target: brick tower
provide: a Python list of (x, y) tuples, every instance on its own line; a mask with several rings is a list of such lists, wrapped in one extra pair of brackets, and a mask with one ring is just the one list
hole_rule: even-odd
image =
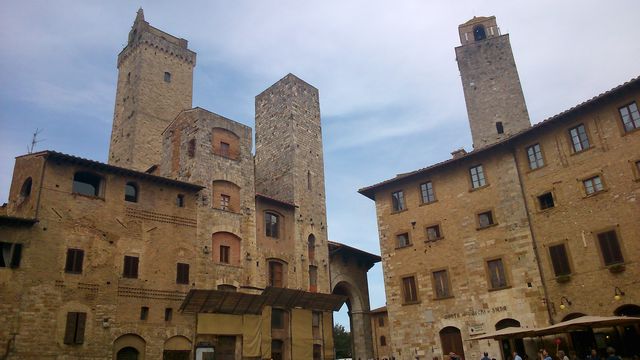
[[(289, 74), (256, 97), (256, 144), (255, 167), (255, 187), (257, 193), (295, 204), (295, 253), (300, 254), (298, 267), (307, 271), (297, 271), (299, 284), (309, 283), (309, 278), (317, 273), (317, 292), (329, 293), (328, 256), (324, 172), (322, 140), (318, 90), (292, 74)], [(308, 260), (307, 251), (309, 244), (314, 247), (315, 253), (312, 260)]]
[(195, 53), (187, 48), (187, 40), (175, 37), (151, 26), (144, 19), (143, 9), (139, 9), (126, 46), (120, 53), (117, 60), (118, 78), (113, 123), (108, 162), (114, 165), (144, 171), (153, 165), (160, 163), (160, 154), (162, 143), (161, 133), (181, 110), (192, 108), (192, 80), (196, 57)]
[(480, 148), (492, 144), (529, 127), (530, 121), (509, 39), (509, 34), (501, 35), (494, 16), (489, 17), (476, 17), (459, 26), (461, 46), (456, 47), (456, 57), (461, 77), (473, 142), (473, 148)]

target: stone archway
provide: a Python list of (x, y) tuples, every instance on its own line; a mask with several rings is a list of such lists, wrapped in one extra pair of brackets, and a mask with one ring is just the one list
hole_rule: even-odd
[(128, 333), (116, 338), (113, 344), (113, 360), (145, 360), (146, 342), (140, 335)]
[(331, 289), (333, 294), (346, 296), (350, 322), (352, 345), (352, 360), (364, 360), (373, 358), (373, 345), (368, 287), (367, 272), (374, 264), (380, 261), (380, 257), (339, 243), (329, 242)]

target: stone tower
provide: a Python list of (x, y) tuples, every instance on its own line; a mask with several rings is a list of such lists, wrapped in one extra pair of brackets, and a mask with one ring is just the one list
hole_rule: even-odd
[(530, 127), (530, 121), (510, 43), (508, 34), (501, 35), (494, 16), (489, 17), (476, 17), (459, 26), (459, 31), (461, 46), (456, 47), (456, 57), (461, 77), (473, 142), (473, 148), (480, 148), (497, 142), (526, 128)]
[(195, 53), (187, 48), (187, 40), (175, 37), (151, 26), (145, 21), (142, 9), (139, 9), (126, 46), (120, 53), (117, 60), (118, 76), (114, 116), (108, 162), (113, 165), (125, 167), (144, 172), (153, 165), (159, 164), (162, 141), (161, 133), (181, 111), (192, 107), (192, 80), (196, 57)]
[[(256, 193), (291, 203), (295, 205), (295, 253), (300, 255), (300, 268), (307, 271), (297, 271), (300, 284), (308, 284), (311, 272), (317, 271), (317, 292), (329, 293), (328, 256), (324, 172), (322, 140), (318, 90), (292, 74), (289, 74), (256, 97), (256, 132), (255, 183)], [(316, 253), (313, 260), (307, 261), (307, 246), (311, 243)]]

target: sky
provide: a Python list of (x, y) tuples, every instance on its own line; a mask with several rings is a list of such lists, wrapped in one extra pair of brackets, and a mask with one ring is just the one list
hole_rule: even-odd
[[(359, 188), (450, 158), (450, 152), (461, 147), (471, 151), (471, 138), (454, 50), (459, 44), (458, 26), (475, 16), (496, 16), (501, 32), (509, 35), (532, 124), (536, 123), (639, 75), (640, 44), (637, 39), (639, 0), (438, 1), (424, 0), (371, 0), (157, 1), (18, 1), (0, 0), (0, 204), (7, 201), (15, 157), (26, 153), (35, 129), (42, 130), (34, 150), (54, 150), (104, 162), (107, 158), (117, 79), (116, 57), (125, 45), (138, 7), (143, 7), (146, 20), (153, 26), (189, 41), (189, 48), (198, 53), (194, 75), (193, 104), (254, 127), (254, 96), (291, 72), (319, 89), (322, 118), (329, 239), (380, 254), (374, 202), (357, 193)], [(380, 263), (369, 271), (370, 308), (386, 305)], [(336, 316), (336, 322), (349, 325), (344, 310)]]

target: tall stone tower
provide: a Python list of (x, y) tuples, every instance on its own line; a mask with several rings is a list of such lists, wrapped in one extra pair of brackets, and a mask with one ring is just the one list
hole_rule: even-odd
[(329, 294), (328, 256), (323, 153), (318, 90), (292, 74), (288, 74), (256, 97), (256, 132), (255, 183), (256, 193), (291, 203), (295, 205), (295, 253), (305, 258), (309, 244), (315, 247), (314, 260), (301, 263), (300, 268), (307, 271), (298, 271), (299, 283), (304, 284), (308, 282), (312, 272), (317, 271), (317, 291)]
[(160, 153), (162, 145), (161, 133), (181, 111), (192, 107), (192, 80), (196, 57), (195, 53), (187, 48), (187, 40), (175, 37), (151, 26), (144, 19), (143, 9), (139, 9), (126, 46), (120, 53), (117, 60), (118, 77), (114, 115), (108, 162), (113, 165), (144, 171), (153, 165), (160, 163)]
[(472, 136), (474, 148), (480, 148), (497, 142), (531, 126), (508, 34), (501, 35), (494, 16), (490, 17), (476, 17), (459, 26), (459, 31), (461, 46), (456, 47), (456, 57), (461, 77)]

